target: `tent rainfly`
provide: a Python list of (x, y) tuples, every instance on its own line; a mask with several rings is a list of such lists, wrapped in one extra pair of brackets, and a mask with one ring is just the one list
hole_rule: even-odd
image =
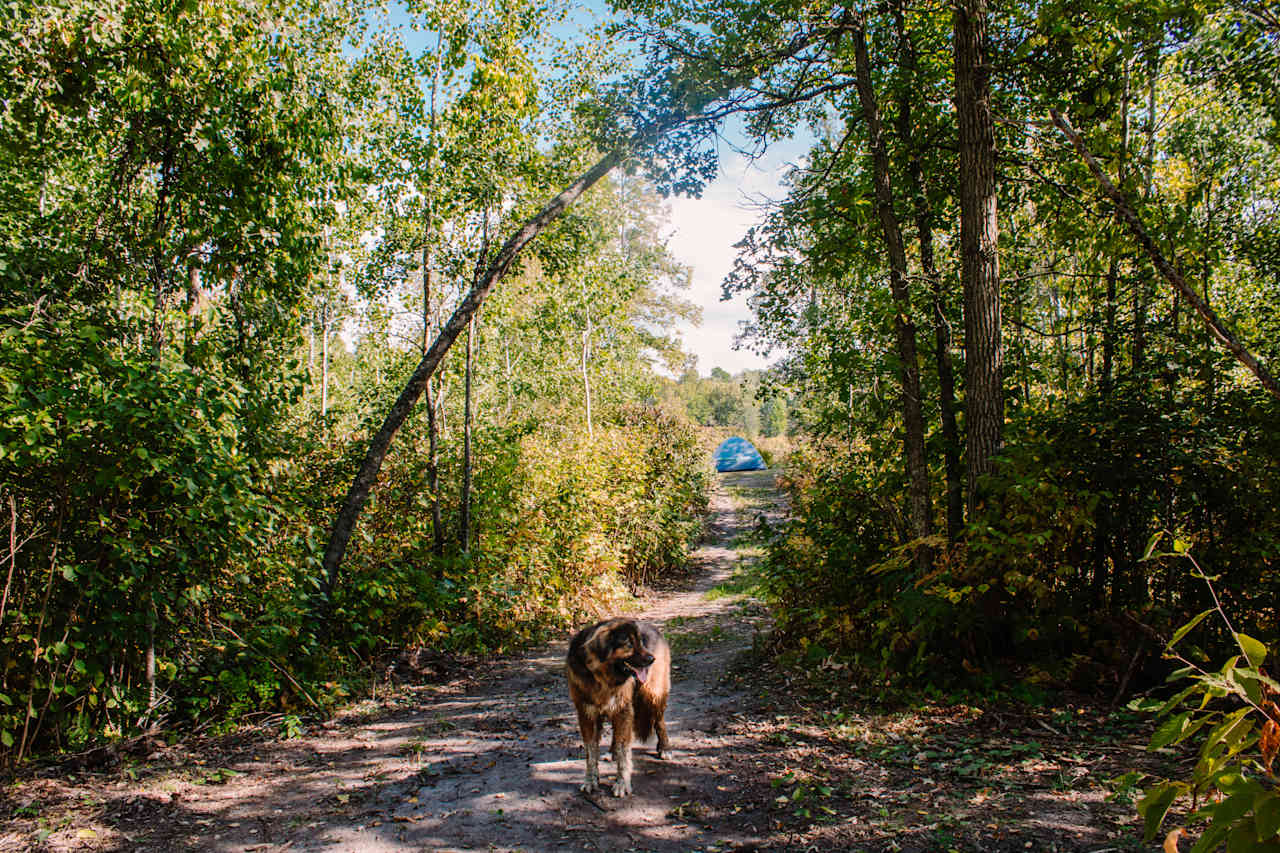
[(767, 467), (761, 454), (750, 442), (743, 438), (735, 436), (727, 439), (719, 445), (714, 454), (716, 468), (717, 472), (743, 471), (764, 469)]

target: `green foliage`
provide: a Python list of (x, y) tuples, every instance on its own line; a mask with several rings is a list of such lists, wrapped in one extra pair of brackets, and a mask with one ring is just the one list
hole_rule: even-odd
[(1211, 414), (1201, 410), (1195, 397), (1179, 403), (1134, 389), (1119, 389), (1110, 405), (1091, 399), (1020, 413), (982, 507), (954, 548), (937, 539), (933, 567), (923, 572), (911, 561), (900, 476), (872, 450), (839, 448), (794, 454), (788, 476), (794, 518), (770, 541), (766, 588), (779, 609), (779, 627), (796, 643), (801, 637), (853, 656), (873, 671), (945, 680), (965, 663), (973, 671), (995, 665), (1036, 665), (1043, 677), (1089, 689), (1128, 664), (1133, 646), (1115, 642), (1133, 630), (1125, 612), (1170, 631), (1183, 614), (1203, 609), (1203, 589), (1163, 564), (1141, 561), (1152, 530), (1170, 529), (1221, 564), (1243, 614), (1262, 623), (1277, 590), (1275, 556), (1280, 538), (1279, 446), (1273, 429), (1274, 405), (1259, 393), (1235, 392), (1218, 396)]
[(690, 420), (705, 427), (724, 428), (725, 435), (742, 434), (753, 439), (759, 436), (774, 437), (785, 435), (788, 430), (788, 399), (785, 390), (777, 386), (777, 378), (769, 371), (746, 370), (734, 377), (718, 366), (704, 379), (693, 368), (688, 369), (674, 382), (668, 381), (663, 384), (663, 395), (670, 404), (682, 406)]
[[(186, 693), (218, 669), (201, 659), (216, 646), (221, 611), (242, 598), (262, 564), (227, 565), (231, 556), (256, 553), (275, 544), (276, 509), (265, 495), (263, 473), (250, 455), (243, 408), (233, 386), (197, 372), (185, 363), (116, 349), (106, 341), (107, 331), (86, 320), (56, 324), (39, 322), (0, 331), (0, 470), (14, 528), (29, 531), (20, 549), (21, 569), (11, 576), (2, 646), (6, 672), (4, 693), (24, 697), (0, 721), (6, 740), (32, 738), (42, 724), (63, 725), (70, 719), (120, 720), (148, 716), (147, 684), (112, 674), (141, 671), (148, 645), (157, 649), (156, 671), (175, 692)], [(52, 722), (44, 718), (51, 708), (62, 710)]]
[(352, 577), (339, 601), (340, 623), (356, 642), (407, 642), (470, 651), (507, 647), (626, 605), (630, 586), (655, 581), (684, 567), (689, 542), (700, 529), (708, 481), (705, 453), (692, 426), (655, 408), (629, 407), (596, 428), (593, 435), (527, 424), (478, 436), (474, 524), (479, 536), (469, 552), (442, 560), (432, 557), (421, 488), (424, 454), (399, 455), (384, 476), (364, 524), (368, 534), (354, 549), (349, 562)]
[[(680, 567), (706, 497), (697, 435), (686, 422), (628, 401), (652, 398), (656, 382), (645, 354), (683, 363), (670, 324), (693, 311), (677, 294), (688, 275), (664, 250), (662, 205), (644, 180), (608, 182), (546, 236), (489, 302), (477, 327), (473, 541), (460, 546), (451, 532), (459, 511), (461, 365), (452, 358), (434, 380), (439, 487), (429, 485), (425, 417), (406, 428), (358, 532), (331, 624), (316, 624), (317, 549), (365, 445), (419, 351), (502, 233), (597, 154), (574, 109), (615, 64), (605, 42), (543, 72), (543, 27), (557, 12), (537, 2), (415, 7), (435, 49), (417, 56), (363, 4), (107, 2), (21, 0), (0, 11), (10, 37), (0, 47), (0, 485), (0, 517), (10, 533), (0, 572), (0, 756), (12, 758), (199, 720), (225, 732), (266, 709), (283, 714), (281, 737), (298, 736), (303, 719), (351, 696), (381, 659), (410, 642), (472, 651), (508, 646), (579, 618), (602, 603), (623, 606), (633, 586)], [(451, 529), (435, 549), (433, 507)]]
[[(1280, 849), (1280, 789), (1273, 768), (1280, 745), (1280, 686), (1262, 667), (1270, 652), (1265, 644), (1233, 628), (1213, 588), (1214, 579), (1204, 574), (1182, 540), (1174, 540), (1174, 553), (1157, 556), (1186, 558), (1194, 568), (1191, 576), (1204, 584), (1214, 604), (1177, 630), (1165, 647), (1165, 657), (1178, 660), (1183, 666), (1169, 677), (1170, 683), (1191, 682), (1167, 700), (1141, 700), (1130, 704), (1136, 709), (1153, 712), (1160, 722), (1151, 739), (1150, 749), (1157, 750), (1198, 743), (1197, 758), (1188, 778), (1159, 781), (1145, 789), (1136, 809), (1143, 818), (1146, 841), (1155, 837), (1175, 803), (1189, 796), (1192, 810), (1185, 818), (1186, 825), (1203, 824), (1203, 829), (1192, 850), (1198, 853), (1220, 850), (1250, 852)], [(1208, 616), (1215, 616), (1234, 642), (1237, 652), (1216, 669), (1208, 668), (1176, 651), (1179, 644)], [(1159, 533), (1150, 540), (1149, 553), (1155, 548)]]

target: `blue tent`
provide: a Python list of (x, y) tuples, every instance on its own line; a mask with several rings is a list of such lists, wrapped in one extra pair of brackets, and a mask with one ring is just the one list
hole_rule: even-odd
[(720, 444), (714, 454), (717, 472), (742, 471), (763, 469), (767, 467), (760, 453), (749, 441), (740, 437), (731, 437)]

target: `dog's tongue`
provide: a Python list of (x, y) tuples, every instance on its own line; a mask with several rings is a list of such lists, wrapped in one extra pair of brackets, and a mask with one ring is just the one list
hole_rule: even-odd
[(650, 668), (647, 666), (642, 668), (631, 667), (632, 670), (638, 682), (644, 684), (647, 680)]

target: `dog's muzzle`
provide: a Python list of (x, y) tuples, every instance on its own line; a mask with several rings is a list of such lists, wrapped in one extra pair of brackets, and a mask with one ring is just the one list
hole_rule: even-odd
[(645, 652), (643, 652), (622, 661), (629, 675), (634, 676), (640, 684), (646, 683), (650, 670), (651, 666), (655, 660), (654, 656)]

